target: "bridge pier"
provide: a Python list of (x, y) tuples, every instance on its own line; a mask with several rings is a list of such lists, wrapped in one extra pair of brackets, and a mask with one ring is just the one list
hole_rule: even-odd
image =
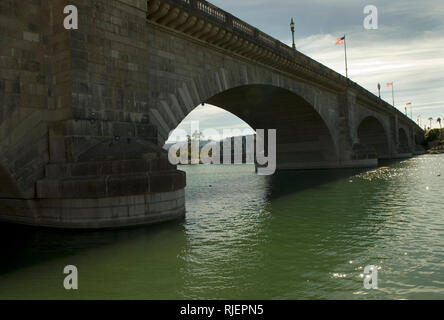
[(45, 175), (36, 182), (36, 194), (34, 199), (5, 199), (0, 202), (1, 220), (48, 227), (65, 228), (109, 228), (150, 224), (184, 217), (185, 213), (184, 189), (185, 185), (185, 173), (170, 165), (165, 151), (156, 145), (157, 130), (152, 125), (92, 120), (68, 120), (49, 124), (49, 161), (45, 168)]

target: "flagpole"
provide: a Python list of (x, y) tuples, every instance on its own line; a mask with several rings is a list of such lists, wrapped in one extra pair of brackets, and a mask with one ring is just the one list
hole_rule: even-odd
[(344, 35), (344, 43), (345, 59), (346, 75), (347, 80), (348, 78), (348, 70), (347, 55), (346, 37), (346, 35)]
[(393, 107), (395, 107), (394, 91), (394, 82), (392, 82), (392, 95)]

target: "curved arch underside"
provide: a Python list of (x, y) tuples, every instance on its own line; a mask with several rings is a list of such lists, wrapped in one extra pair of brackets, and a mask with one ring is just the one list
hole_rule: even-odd
[(407, 135), (404, 129), (403, 128), (399, 128), (398, 133), (399, 145), (398, 152), (401, 153), (409, 153), (410, 151), (409, 140)]
[(388, 138), (385, 130), (383, 126), (376, 118), (372, 117), (368, 117), (363, 120), (359, 126), (358, 131), (358, 136), (360, 143), (369, 147), (373, 148), (379, 159), (384, 158), (388, 158), (390, 155), (389, 149)]
[(260, 129), (277, 129), (277, 169), (283, 169), (290, 168), (294, 169), (301, 168), (329, 168), (337, 166), (338, 159), (334, 140), (326, 124), (316, 110), (307, 102), (299, 96), (287, 90), (267, 85), (249, 85), (231, 89), (218, 94), (205, 102), (222, 108), (241, 118), (255, 130)]

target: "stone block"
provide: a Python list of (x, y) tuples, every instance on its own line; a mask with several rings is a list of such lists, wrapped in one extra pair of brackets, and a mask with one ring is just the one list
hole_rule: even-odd
[(173, 187), (174, 176), (171, 174), (153, 174), (149, 176), (150, 188), (150, 193), (155, 193), (170, 192), (174, 190)]
[(146, 176), (142, 174), (136, 176), (132, 175), (132, 176), (127, 175), (123, 176), (110, 176), (107, 180), (107, 195), (112, 197), (116, 196), (133, 195), (143, 194), (148, 193), (150, 189), (149, 182)]

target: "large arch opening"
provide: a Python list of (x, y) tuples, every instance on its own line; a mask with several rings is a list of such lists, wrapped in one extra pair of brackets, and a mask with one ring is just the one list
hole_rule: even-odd
[(403, 128), (399, 128), (398, 133), (399, 144), (398, 153), (409, 153), (410, 149), (409, 144), (409, 140), (407, 135), (404, 129)]
[[(249, 158), (246, 155), (247, 150), (245, 144), (248, 138), (254, 141), (256, 133), (247, 123), (235, 115), (228, 111), (219, 107), (207, 103), (204, 103), (194, 108), (170, 134), (163, 147), (166, 151), (175, 144), (184, 145), (188, 144), (188, 161), (193, 164), (197, 164), (197, 160), (202, 161), (200, 152), (204, 153), (203, 148), (207, 145), (216, 143), (219, 144), (220, 158), (220, 163), (227, 161), (223, 155), (224, 142), (230, 141), (232, 148), (230, 161), (234, 161), (234, 137), (242, 137), (242, 163), (254, 164), (254, 150), (250, 150)], [(195, 145), (199, 144), (199, 159), (195, 158), (195, 154), (192, 154), (192, 149), (191, 144)], [(179, 156), (182, 150), (177, 150)], [(212, 151), (207, 151), (211, 155)]]
[[(268, 85), (246, 85), (224, 91), (208, 99), (203, 103), (216, 106), (228, 112), (244, 122), (253, 130), (262, 129), (276, 129), (276, 155), (277, 169), (300, 169), (333, 168), (338, 167), (338, 156), (335, 142), (326, 123), (312, 105), (296, 94), (288, 90)], [(230, 128), (230, 123), (223, 123)], [(212, 121), (217, 120), (213, 117)]]
[(366, 146), (372, 148), (375, 153), (378, 159), (390, 158), (389, 147), (387, 134), (382, 124), (375, 117), (369, 116), (363, 120), (360, 124), (358, 128), (358, 137), (361, 144)]

